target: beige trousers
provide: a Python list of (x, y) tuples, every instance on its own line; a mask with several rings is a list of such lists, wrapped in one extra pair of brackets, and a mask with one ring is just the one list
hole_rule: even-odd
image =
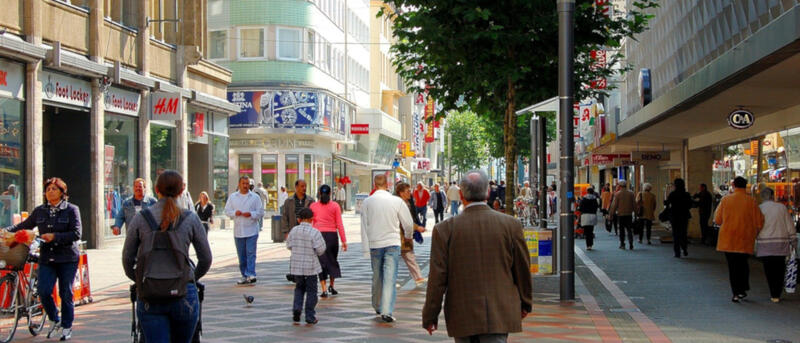
[(408, 268), (410, 276), (415, 280), (419, 280), (423, 278), (419, 265), (417, 264), (415, 255), (413, 250), (409, 250), (411, 251), (401, 252), (401, 255)]

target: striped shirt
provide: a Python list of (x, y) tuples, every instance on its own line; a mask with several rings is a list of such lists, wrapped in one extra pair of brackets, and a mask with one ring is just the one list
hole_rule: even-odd
[(320, 232), (309, 224), (304, 222), (294, 227), (290, 232), (286, 244), (287, 249), (291, 250), (290, 265), (290, 274), (308, 276), (319, 274), (322, 270), (318, 257), (324, 253), (326, 249), (326, 244)]

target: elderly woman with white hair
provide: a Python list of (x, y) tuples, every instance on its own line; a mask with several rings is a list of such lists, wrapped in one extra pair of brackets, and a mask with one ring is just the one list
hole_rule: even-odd
[(762, 202), (759, 208), (764, 216), (764, 225), (756, 239), (756, 256), (760, 258), (763, 264), (772, 302), (777, 303), (780, 299), (784, 284), (784, 273), (786, 266), (786, 257), (790, 255), (797, 243), (796, 230), (788, 210), (785, 205), (774, 201), (774, 192), (771, 188), (765, 187), (760, 192)]
[(652, 224), (655, 219), (656, 199), (655, 195), (651, 192), (652, 188), (652, 184), (646, 183), (643, 186), (643, 191), (637, 194), (636, 203), (636, 211), (638, 219), (642, 225), (642, 231), (639, 232), (639, 237), (638, 242), (641, 244), (646, 233), (647, 240), (647, 244), (651, 245), (651, 238)]

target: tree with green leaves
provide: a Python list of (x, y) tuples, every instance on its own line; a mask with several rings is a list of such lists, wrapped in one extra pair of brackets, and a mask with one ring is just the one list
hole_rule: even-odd
[[(407, 83), (411, 91), (426, 92), (444, 108), (439, 115), (466, 106), (493, 122), (502, 123), (504, 158), (507, 164), (506, 181), (509, 189), (514, 189), (514, 174), (516, 169), (517, 127), (516, 111), (519, 106), (540, 102), (557, 94), (558, 44), (558, 18), (555, 0), (383, 0), (401, 10), (394, 13), (392, 30), (398, 41), (392, 47), (396, 70)], [(597, 0), (576, 0), (575, 25), (575, 68), (576, 100), (592, 95), (593, 90), (580, 86), (601, 78), (607, 78), (617, 71), (611, 68), (620, 63), (622, 56), (618, 54), (609, 54), (606, 68), (596, 68), (590, 56), (592, 50), (617, 50), (623, 39), (644, 31), (651, 16), (646, 13), (647, 9), (656, 6), (656, 0), (634, 0), (624, 16), (607, 16), (602, 9), (594, 6)], [(515, 192), (506, 192), (506, 203), (512, 203)]]
[[(450, 151), (448, 167), (452, 167), (454, 172), (459, 173), (464, 173), (470, 170), (481, 167), (487, 161), (489, 153), (487, 142), (487, 134), (485, 130), (485, 126), (481, 124), (481, 120), (474, 112), (468, 111), (453, 111), (447, 115), (447, 119), (445, 129), (445, 136), (450, 135), (454, 139), (446, 141), (445, 151)], [(452, 143), (452, 147), (446, 145)]]

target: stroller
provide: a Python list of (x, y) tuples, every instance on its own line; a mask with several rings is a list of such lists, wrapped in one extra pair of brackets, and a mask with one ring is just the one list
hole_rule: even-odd
[[(139, 322), (136, 313), (136, 302), (137, 298), (136, 291), (136, 285), (134, 284), (130, 286), (130, 298), (132, 305), (132, 312), (131, 335), (133, 343), (144, 343), (145, 341), (140, 323)], [(192, 341), (194, 343), (199, 343), (202, 335), (202, 303), (204, 299), (204, 295), (205, 285), (199, 282), (196, 282), (196, 286), (198, 291), (199, 309), (199, 316), (198, 321)]]

